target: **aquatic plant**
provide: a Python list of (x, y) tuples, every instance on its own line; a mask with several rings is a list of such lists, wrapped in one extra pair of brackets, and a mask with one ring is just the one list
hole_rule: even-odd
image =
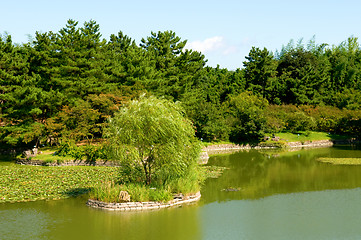
[(336, 165), (361, 165), (361, 158), (330, 158), (322, 157), (324, 158), (319, 158), (316, 160), (324, 163), (328, 163)]
[(16, 202), (67, 198), (88, 192), (90, 188), (99, 184), (116, 179), (118, 175), (118, 169), (115, 167), (78, 167), (51, 167), (29, 166), (6, 166), (0, 168), (0, 202)]

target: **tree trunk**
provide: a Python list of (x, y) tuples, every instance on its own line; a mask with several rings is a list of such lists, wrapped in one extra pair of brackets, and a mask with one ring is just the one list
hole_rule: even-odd
[(150, 185), (150, 172), (148, 170), (147, 166), (147, 162), (143, 162), (143, 166), (145, 174), (146, 179), (145, 180), (147, 185)]

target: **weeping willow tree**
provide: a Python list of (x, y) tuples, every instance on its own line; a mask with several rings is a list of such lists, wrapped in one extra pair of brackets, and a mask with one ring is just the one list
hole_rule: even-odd
[(184, 113), (178, 104), (169, 101), (164, 99), (158, 99), (154, 97), (143, 97), (138, 100), (131, 101), (128, 105), (121, 108), (109, 122), (108, 127), (104, 130), (105, 136), (109, 142), (110, 151), (113, 158), (120, 161), (122, 168), (122, 180), (125, 182), (143, 182), (148, 185), (154, 182), (163, 185), (177, 179), (186, 177), (197, 168), (197, 161), (199, 157), (200, 149), (200, 143), (195, 137), (195, 131), (193, 125), (188, 119), (184, 117)]

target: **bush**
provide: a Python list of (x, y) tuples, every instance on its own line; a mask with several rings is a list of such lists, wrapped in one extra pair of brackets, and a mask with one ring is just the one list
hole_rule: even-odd
[(314, 111), (310, 113), (313, 118), (315, 119), (318, 131), (327, 132), (335, 132), (337, 129), (341, 121), (343, 114), (344, 114), (342, 110), (337, 108), (338, 107), (324, 106), (317, 106)]
[(64, 142), (60, 145), (59, 149), (56, 153), (56, 155), (61, 156), (66, 156), (71, 155), (71, 153), (76, 146), (75, 143), (67, 141), (65, 142)]
[(235, 142), (250, 141), (258, 141), (263, 138), (266, 126), (266, 119), (264, 115), (266, 107), (268, 104), (267, 100), (260, 97), (255, 96), (248, 92), (244, 92), (230, 100), (229, 105), (231, 127), (230, 140)]
[(97, 160), (99, 159), (103, 159), (103, 160), (107, 159), (107, 151), (105, 145), (99, 145), (97, 146), (93, 145), (77, 146), (75, 143), (71, 142), (64, 142), (66, 143), (62, 143), (59, 149), (56, 153), (56, 155), (61, 156), (70, 156), (76, 160), (81, 160), (85, 159), (85, 161), (89, 163), (93, 163)]
[(281, 106), (273, 105), (267, 107), (266, 114), (266, 118), (267, 122), (266, 127), (267, 132), (271, 133), (275, 133), (283, 131), (290, 131), (294, 133), (301, 131), (308, 131), (316, 129), (317, 125), (315, 119), (311, 116), (306, 113), (310, 111), (310, 108), (302, 107), (304, 106), (299, 107), (292, 105), (283, 105)]
[(297, 112), (291, 113), (287, 115), (286, 124), (287, 127), (286, 128), (293, 133), (296, 133), (300, 131), (307, 131), (312, 130), (316, 128), (316, 125), (315, 120), (311, 117), (307, 116), (304, 112), (298, 111)]

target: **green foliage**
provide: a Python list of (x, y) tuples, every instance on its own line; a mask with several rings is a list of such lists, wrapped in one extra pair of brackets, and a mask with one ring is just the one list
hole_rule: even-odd
[(120, 197), (120, 191), (126, 191), (130, 196), (130, 200), (133, 202), (142, 202), (155, 201), (166, 202), (172, 199), (172, 194), (168, 190), (164, 189), (151, 188), (147, 186), (136, 184), (130, 184), (124, 185), (114, 184), (114, 182), (108, 182), (92, 188), (89, 198), (105, 202), (111, 202), (113, 203), (122, 202), (122, 199)]
[(304, 131), (313, 130), (315, 127), (315, 123), (313, 118), (306, 115), (304, 112), (299, 111), (297, 112), (289, 113), (287, 116), (286, 123), (287, 129), (294, 133), (296, 133), (300, 131)]
[(280, 132), (284, 130), (290, 131), (294, 133), (301, 131), (308, 131), (317, 129), (317, 120), (315, 120), (314, 110), (306, 106), (299, 106), (299, 107), (292, 105), (286, 105), (278, 106), (275, 105), (267, 107), (266, 116), (268, 122), (267, 125), (267, 132), (271, 133), (275, 133)]
[(171, 192), (174, 193), (181, 193), (185, 195), (189, 194), (193, 194), (199, 191), (200, 191), (201, 186), (205, 179), (203, 172), (201, 168), (197, 163), (198, 162), (194, 162), (191, 166), (189, 166), (185, 175), (179, 178), (169, 178), (163, 186), (164, 186), (168, 187)]
[(326, 73), (330, 70), (330, 65), (328, 60), (324, 53), (323, 46), (318, 46), (311, 43), (307, 50), (301, 45), (295, 47), (291, 46), (280, 56), (279, 63), (277, 70), (280, 77), (286, 77), (284, 82), (285, 86), (283, 95), (281, 97), (282, 102), (298, 104), (319, 104), (322, 100), (320, 94), (325, 95), (330, 87), (330, 76)]
[[(302, 39), (296, 44), (292, 41), (275, 54), (265, 49), (253, 47), (243, 63), (243, 69), (229, 70), (218, 67), (204, 67), (207, 61), (202, 53), (185, 49), (186, 41), (172, 31), (154, 32), (142, 39), (140, 45), (121, 31), (111, 35), (109, 40), (102, 39), (99, 26), (95, 21), (91, 20), (80, 25), (77, 21), (69, 19), (63, 28), (56, 32), (35, 33), (34, 41), (20, 45), (13, 43), (10, 35), (0, 36), (0, 145), (31, 147), (45, 144), (52, 145), (61, 144), (64, 139), (91, 143), (94, 139), (102, 137), (102, 129), (108, 124), (108, 120), (126, 103), (144, 93), (148, 92), (158, 97), (181, 102), (187, 116), (196, 127), (196, 136), (207, 141), (257, 141), (266, 132), (278, 132), (284, 130), (297, 131), (311, 129), (342, 133), (350, 133), (359, 129), (358, 114), (361, 104), (361, 49), (357, 38), (351, 37), (338, 45), (317, 44), (314, 37), (307, 44), (303, 44)], [(243, 114), (237, 115), (231, 99), (235, 99), (246, 90), (253, 95), (265, 99), (270, 103), (281, 107), (281, 113), (277, 113), (277, 107), (268, 107), (266, 111), (258, 111), (259, 106), (252, 107)], [(301, 109), (291, 112), (281, 105), (302, 106), (312, 106), (315, 110), (310, 111)], [(263, 115), (251, 118), (251, 112)], [(329, 107), (331, 117), (324, 110)]]
[(89, 163), (93, 163), (97, 160), (101, 159), (103, 160), (107, 160), (108, 158), (106, 153), (107, 151), (107, 147), (101, 144), (95, 145), (91, 145), (89, 144), (81, 146), (77, 146), (74, 142), (66, 141), (60, 145), (59, 149), (56, 153), (56, 155), (61, 156), (65, 156), (73, 158), (75, 160), (84, 160)]
[(200, 73), (206, 62), (203, 55), (201, 53), (185, 49), (186, 41), (182, 41), (173, 31), (158, 32), (158, 33), (152, 32), (150, 36), (145, 39), (143, 38), (140, 45), (147, 53), (149, 57), (148, 61), (153, 63), (153, 67), (155, 71), (155, 75), (151, 79), (147, 79), (143, 82), (147, 89), (157, 96), (161, 97), (166, 96), (177, 101), (190, 88), (194, 80)]
[(273, 58), (273, 55), (265, 48), (262, 50), (258, 48), (252, 47), (248, 56), (246, 56), (247, 61), (243, 62), (244, 67), (245, 69), (246, 87), (248, 91), (252, 91), (253, 93), (262, 97), (270, 99), (275, 86), (273, 86), (273, 79), (276, 75), (276, 69), (277, 65)]
[(268, 104), (268, 103), (265, 99), (255, 96), (248, 92), (245, 92), (231, 99), (229, 103), (229, 117), (232, 124), (231, 134), (230, 139), (236, 142), (249, 141), (255, 140), (258, 141), (263, 137), (266, 125), (266, 119), (264, 116), (264, 112)]
[(214, 68), (207, 67), (205, 69), (206, 73), (196, 81), (191, 90), (185, 93), (181, 99), (182, 105), (186, 111), (188, 117), (191, 119), (195, 126), (197, 131), (196, 133), (197, 137), (202, 138), (207, 141), (221, 141), (229, 139), (230, 130), (230, 126), (226, 118), (227, 107), (225, 103), (226, 103), (230, 96), (238, 94), (244, 90), (243, 72), (239, 70), (231, 72), (226, 69)]
[[(158, 99), (154, 97), (142, 97), (138, 100), (134, 100), (124, 107), (110, 119), (108, 127), (105, 130), (105, 137), (108, 138), (109, 144), (113, 158), (120, 161), (125, 170), (126, 175), (131, 174), (137, 177), (145, 176), (140, 181), (150, 185), (153, 179), (157, 182), (165, 182), (170, 179), (183, 177), (189, 171), (191, 166), (197, 161), (200, 150), (200, 145), (194, 136), (194, 130), (190, 121), (185, 118), (179, 105), (170, 102), (164, 99)], [(127, 179), (131, 182), (140, 182), (136, 179)]]
[(71, 141), (67, 141), (63, 143), (62, 143), (59, 148), (56, 152), (56, 155), (60, 156), (64, 156), (71, 155), (71, 153), (76, 147), (75, 143), (69, 142)]

